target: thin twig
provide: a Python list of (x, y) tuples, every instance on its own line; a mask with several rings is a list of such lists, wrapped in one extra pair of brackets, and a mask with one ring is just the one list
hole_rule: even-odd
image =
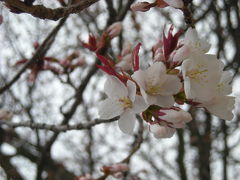
[(34, 55), (33, 56), (11, 80), (2, 87), (0, 89), (0, 94), (1, 94), (8, 89), (18, 80), (28, 67), (30, 67), (35, 61), (43, 56), (47, 51), (53, 42), (57, 34), (57, 33), (65, 22), (67, 18), (68, 17), (64, 18), (59, 22), (59, 23), (52, 31), (47, 37), (41, 45), (36, 51)]
[(29, 121), (24, 122), (20, 122), (16, 123), (11, 121), (5, 120), (0, 120), (0, 125), (5, 125), (11, 128), (17, 128), (22, 127), (34, 129), (39, 129), (51, 131), (56, 132), (64, 132), (72, 130), (79, 130), (88, 129), (96, 125), (100, 124), (113, 122), (118, 120), (119, 119), (118, 117), (107, 120), (97, 119), (87, 123), (80, 123), (73, 125), (60, 125), (41, 123), (37, 123)]

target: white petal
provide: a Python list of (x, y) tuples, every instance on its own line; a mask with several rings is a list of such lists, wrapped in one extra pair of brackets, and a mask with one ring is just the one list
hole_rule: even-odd
[(168, 138), (172, 137), (176, 130), (175, 128), (171, 128), (166, 126), (162, 126), (155, 124), (157, 125), (150, 125), (150, 130), (154, 135), (155, 138)]
[(232, 111), (234, 107), (235, 101), (235, 97), (230, 96), (226, 96), (222, 98), (217, 101), (216, 102), (216, 103), (211, 105), (207, 105), (205, 106), (207, 109), (208, 110), (213, 114), (217, 116), (222, 119), (227, 120), (231, 120), (233, 119), (233, 115)]
[(112, 98), (108, 98), (105, 100), (100, 102), (98, 106), (98, 113), (101, 119), (110, 119), (114, 117), (118, 116), (123, 113), (123, 106), (121, 106), (121, 105), (117, 100), (117, 99)]
[(222, 95), (227, 95), (232, 93), (232, 85), (231, 87), (230, 83), (233, 77), (233, 73), (229, 71), (223, 71), (220, 82), (218, 88), (219, 86), (219, 90)]
[(136, 95), (135, 101), (133, 105), (133, 108), (132, 108), (135, 113), (139, 113), (142, 112), (148, 108), (148, 106), (142, 96)]
[(139, 86), (145, 90), (146, 89), (145, 82), (146, 75), (144, 71), (140, 70), (139, 70), (135, 72), (134, 73), (131, 77), (136, 81)]
[(130, 110), (125, 111), (122, 115), (121, 115), (119, 120), (118, 121), (119, 129), (120, 127), (121, 131), (127, 134), (132, 134), (133, 132), (136, 119), (135, 114)]
[(149, 83), (146, 84), (157, 85), (161, 85), (165, 80), (166, 69), (165, 65), (161, 62), (157, 62), (153, 64), (151, 65), (153, 66), (151, 66), (146, 70), (145, 81)]
[(177, 50), (175, 56), (174, 54), (173, 61), (176, 62), (181, 62), (186, 59), (188, 58), (190, 52), (189, 47), (184, 45), (184, 46)]
[[(214, 83), (210, 84), (205, 84), (193, 81), (190, 81), (190, 94), (187, 94), (186, 92), (186, 97), (189, 99), (195, 99), (203, 101), (206, 101), (210, 99), (215, 95), (216, 91), (217, 85), (214, 85)], [(184, 91), (187, 92), (187, 91), (188, 90)]]
[(128, 95), (131, 101), (134, 102), (135, 101), (136, 91), (136, 85), (133, 81), (129, 80), (127, 82)]
[(126, 97), (128, 95), (128, 91), (126, 86), (117, 78), (113, 76), (108, 76), (108, 77), (105, 83), (104, 88), (105, 93), (109, 96), (107, 97)]
[(160, 106), (161, 107), (170, 107), (174, 105), (175, 101), (173, 97), (174, 96), (165, 96), (157, 95), (159, 96), (155, 96), (157, 101), (153, 104)]
[(141, 87), (140, 90), (140, 91), (144, 100), (145, 100), (146, 104), (150, 105), (155, 104), (157, 99), (156, 98), (156, 97), (148, 95)]
[(203, 40), (199, 39), (198, 34), (196, 30), (192, 28), (189, 28), (186, 33), (184, 42), (185, 44), (185, 45), (189, 46), (189, 47), (193, 52), (196, 51), (200, 51), (201, 53), (205, 53), (209, 51), (210, 47), (210, 44), (205, 40)]
[(161, 88), (161, 92), (158, 93), (165, 96), (170, 95), (177, 94), (181, 88), (182, 87), (182, 83), (181, 83), (179, 78), (177, 76), (173, 75), (166, 75), (166, 79), (164, 83), (163, 83)]

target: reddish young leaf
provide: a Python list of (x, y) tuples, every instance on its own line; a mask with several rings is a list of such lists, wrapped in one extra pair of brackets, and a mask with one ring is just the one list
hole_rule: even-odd
[(141, 43), (138, 43), (136, 47), (133, 49), (132, 56), (133, 58), (132, 63), (134, 71), (140, 70), (139, 69), (139, 58), (138, 54), (140, 49)]

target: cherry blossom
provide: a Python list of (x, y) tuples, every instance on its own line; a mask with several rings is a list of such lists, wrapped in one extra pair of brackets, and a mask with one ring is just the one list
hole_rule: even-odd
[(113, 76), (108, 76), (107, 81), (106, 81), (104, 86), (104, 90), (108, 97), (107, 99), (103, 101), (99, 104), (98, 111), (100, 118), (105, 119), (110, 119), (117, 116), (121, 116), (118, 122), (119, 126), (119, 127), (123, 132), (127, 134), (131, 134), (133, 131), (136, 119), (135, 114), (143, 111), (148, 107), (144, 100), (141, 96), (137, 95), (136, 94), (136, 86), (134, 82), (129, 80), (127, 82), (127, 87), (117, 78)]
[(136, 81), (140, 88), (141, 93), (145, 101), (150, 105), (154, 104), (157, 105), (164, 107), (169, 107), (173, 105), (175, 101), (173, 95), (178, 93), (182, 85), (179, 78), (175, 75), (168, 75), (166, 69), (165, 65), (161, 62), (157, 62), (145, 70), (139, 70), (135, 72), (132, 76), (132, 78)]
[(218, 60), (215, 55), (210, 55), (197, 53), (193, 53), (192, 52), (191, 57), (183, 62), (182, 66), (181, 66), (184, 82), (184, 88), (187, 99), (200, 99), (204, 101), (206, 101), (213, 97), (214, 92), (215, 94), (216, 87), (220, 79), (221, 75), (221, 71), (223, 66), (221, 61)]
[(233, 115), (232, 111), (234, 108), (235, 101), (235, 97), (228, 95), (231, 93), (232, 89), (230, 82), (232, 79), (233, 74), (232, 73), (227, 71), (223, 71), (220, 81), (217, 85), (216, 91), (215, 91), (213, 96), (210, 100), (203, 102), (205, 101), (198, 100), (202, 103), (201, 106), (205, 107), (208, 111), (222, 119), (229, 120), (233, 119)]
[(210, 44), (205, 40), (198, 37), (198, 34), (196, 30), (192, 28), (189, 28), (186, 33), (185, 36), (185, 38), (183, 42), (185, 44), (180, 48), (178, 49), (173, 57), (173, 61), (176, 62), (181, 62), (189, 57), (191, 53), (200, 53), (204, 54), (208, 52), (210, 48)]

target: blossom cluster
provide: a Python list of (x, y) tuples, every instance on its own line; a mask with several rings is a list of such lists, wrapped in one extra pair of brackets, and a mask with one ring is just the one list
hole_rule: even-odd
[(184, 128), (186, 123), (190, 122), (192, 118), (190, 114), (179, 107), (179, 105), (188, 104), (198, 107), (206, 108), (206, 110), (222, 119), (230, 120), (234, 117), (232, 111), (234, 107), (235, 99), (231, 94), (231, 89), (230, 82), (232, 78), (232, 73), (223, 70), (224, 65), (222, 61), (218, 60), (216, 55), (206, 53), (210, 50), (210, 44), (206, 41), (199, 38), (197, 31), (191, 27), (186, 31), (184, 40), (179, 41), (182, 31), (173, 34), (173, 26), (171, 26), (167, 34), (163, 34), (163, 38), (152, 47), (152, 51), (153, 57), (148, 68), (144, 69), (140, 69), (139, 56), (140, 43), (131, 51), (129, 47), (123, 48), (120, 58), (117, 62), (112, 60), (108, 57), (97, 54), (98, 59), (103, 63), (97, 66), (108, 74), (104, 87), (104, 91), (108, 98), (99, 103), (98, 110), (100, 118), (105, 119), (110, 119), (120, 115), (118, 122), (119, 127), (123, 132), (129, 134), (133, 133), (136, 119), (136, 114), (140, 114), (144, 121), (149, 124), (149, 128), (156, 138), (161, 138), (172, 137), (177, 128)]

